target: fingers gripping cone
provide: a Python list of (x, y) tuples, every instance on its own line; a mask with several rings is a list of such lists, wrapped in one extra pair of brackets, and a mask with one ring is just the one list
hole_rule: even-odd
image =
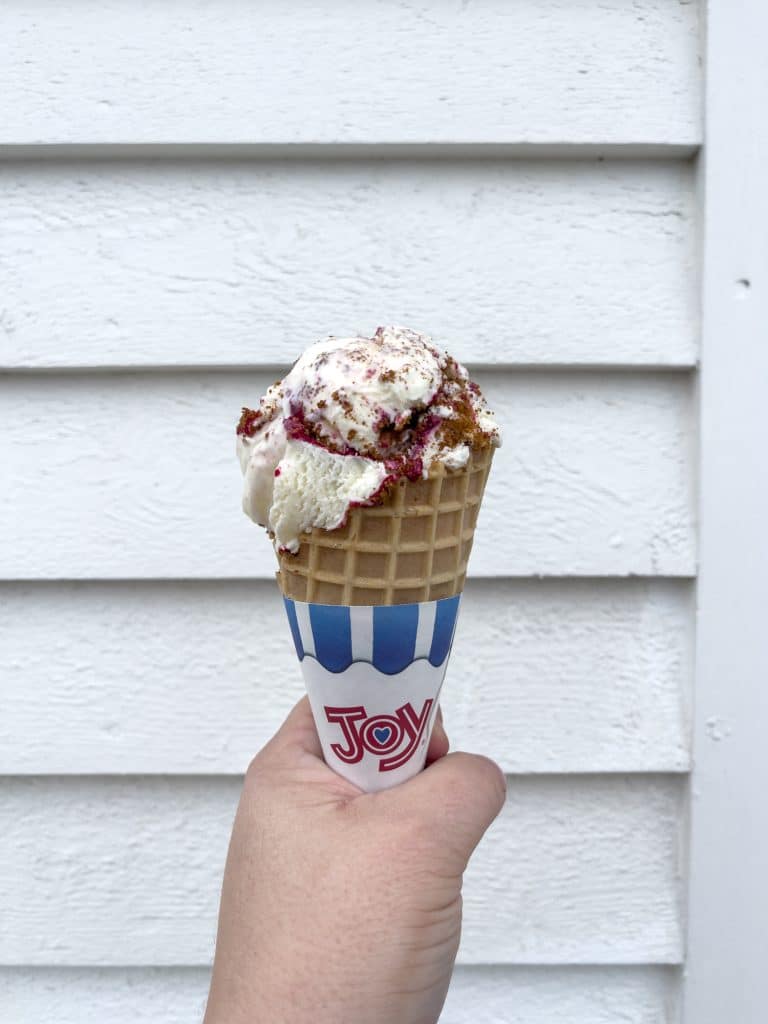
[(296, 649), (328, 766), (366, 791), (384, 790), (411, 777), (423, 768), (450, 651), (477, 518), (494, 449), (474, 450), (467, 466), (455, 472), (437, 464), (427, 480), (398, 482), (385, 505), (352, 509), (344, 526), (332, 531), (317, 529), (303, 536), (298, 554), (279, 552), (279, 580)]

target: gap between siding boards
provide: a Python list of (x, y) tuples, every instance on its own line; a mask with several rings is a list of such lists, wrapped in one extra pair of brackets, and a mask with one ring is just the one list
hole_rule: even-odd
[[(93, 363), (57, 366), (53, 365), (33, 366), (3, 366), (0, 355), (0, 378), (33, 378), (73, 376), (79, 375), (98, 376), (134, 375), (211, 374), (258, 373), (268, 375), (284, 374), (291, 363), (276, 364), (255, 362), (251, 363), (183, 363), (177, 362), (156, 364), (139, 362), (128, 364)], [(690, 364), (623, 363), (483, 363), (473, 362), (465, 364), (470, 374), (487, 372), (537, 376), (547, 376), (567, 374), (573, 377), (603, 375), (655, 375), (693, 377), (699, 368), (698, 362)]]
[(412, 160), (503, 160), (530, 159), (593, 161), (633, 159), (649, 159), (682, 162), (695, 159), (701, 146), (641, 142), (623, 144), (573, 143), (564, 140), (560, 143), (396, 143), (248, 143), (120, 143), (0, 144), (0, 161), (138, 161), (150, 159), (169, 161), (216, 161), (241, 160), (257, 162), (281, 160), (345, 162), (359, 160), (405, 161)]
[[(80, 781), (84, 783), (95, 783), (117, 781), (155, 782), (162, 780), (171, 783), (177, 781), (181, 783), (193, 781), (216, 783), (245, 778), (245, 772), (226, 771), (214, 772), (111, 772), (42, 773), (6, 772), (0, 774), (0, 784), (4, 781), (18, 780), (28, 783), (38, 781), (45, 783), (55, 780), (68, 785)], [(691, 772), (690, 768), (660, 771), (656, 769), (592, 771), (548, 771), (504, 772), (504, 778), (510, 782), (526, 779), (552, 781), (558, 779), (573, 783), (580, 781), (585, 784), (596, 781), (627, 778), (644, 779), (649, 782), (667, 780), (676, 784), (687, 785)]]

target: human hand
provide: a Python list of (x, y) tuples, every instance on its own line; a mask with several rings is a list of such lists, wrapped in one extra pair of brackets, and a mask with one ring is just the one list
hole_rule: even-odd
[(205, 1024), (434, 1024), (441, 1012), (461, 935), (461, 876), (474, 849), (504, 803), (505, 785), (501, 770), (488, 758), (462, 753), (447, 754), (448, 742), (440, 721), (436, 723), (425, 770), (407, 783), (376, 794), (365, 794), (325, 766), (308, 702), (304, 697), (249, 767), (236, 816), (224, 878), (215, 959)]

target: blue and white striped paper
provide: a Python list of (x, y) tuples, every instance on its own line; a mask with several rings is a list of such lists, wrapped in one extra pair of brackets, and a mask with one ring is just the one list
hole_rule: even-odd
[(343, 673), (355, 662), (371, 663), (379, 672), (390, 675), (399, 674), (416, 660), (425, 659), (434, 667), (442, 666), (450, 650), (457, 618), (460, 595), (436, 601), (392, 606), (335, 606), (301, 603), (285, 598), (285, 604), (298, 658), (312, 657), (331, 673)]

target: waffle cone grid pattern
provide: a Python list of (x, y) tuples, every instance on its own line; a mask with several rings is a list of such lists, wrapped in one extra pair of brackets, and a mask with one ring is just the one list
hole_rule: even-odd
[(280, 572), (277, 576), (284, 596), (303, 602), (334, 605), (393, 605), (436, 600), (460, 593), (463, 589), (477, 518), (492, 459), (493, 449), (474, 450), (466, 468), (451, 472), (441, 464), (434, 465), (427, 480), (399, 481), (384, 505), (351, 509), (346, 524), (331, 532), (317, 528), (304, 535), (297, 555), (279, 551)]

